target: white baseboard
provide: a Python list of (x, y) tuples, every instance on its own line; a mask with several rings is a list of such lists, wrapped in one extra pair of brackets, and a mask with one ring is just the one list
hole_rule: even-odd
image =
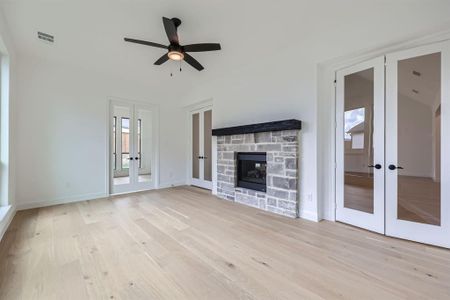
[(58, 198), (46, 201), (40, 201), (24, 203), (20, 203), (17, 207), (17, 210), (22, 210), (36, 208), (51, 206), (55, 205), (71, 203), (96, 199), (108, 197), (110, 195), (103, 193), (93, 193), (91, 194), (86, 194), (82, 195), (70, 196), (66, 198)]
[(311, 221), (317, 222), (319, 221), (319, 217), (318, 217), (317, 213), (309, 211), (300, 211), (299, 217), (303, 219), (305, 219)]
[(14, 217), (16, 212), (16, 208), (13, 206), (8, 206), (4, 207), (0, 207), (0, 242), (12, 221)]
[(178, 181), (176, 182), (168, 182), (160, 183), (159, 185), (159, 189), (174, 187), (186, 185), (186, 182), (184, 181)]

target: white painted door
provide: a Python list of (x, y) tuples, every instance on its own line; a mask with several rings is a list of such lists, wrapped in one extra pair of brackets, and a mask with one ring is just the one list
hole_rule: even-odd
[(386, 231), (387, 235), (450, 248), (450, 42), (443, 42), (386, 55), (386, 68)]
[(336, 220), (381, 233), (384, 233), (384, 84), (384, 56), (338, 71), (336, 75)]
[(157, 134), (155, 118), (156, 110), (149, 106), (118, 101), (111, 101), (110, 132), (110, 155), (111, 159), (110, 168), (111, 172), (110, 179), (111, 193), (114, 194), (153, 189), (155, 185), (155, 172), (156, 162), (155, 139)]
[(212, 107), (206, 107), (201, 109), (190, 112), (192, 145), (191, 156), (192, 163), (191, 172), (191, 184), (203, 188), (211, 190), (212, 188)]

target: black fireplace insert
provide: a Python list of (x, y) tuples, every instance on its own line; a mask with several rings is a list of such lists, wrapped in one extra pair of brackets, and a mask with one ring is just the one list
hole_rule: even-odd
[(237, 155), (237, 186), (258, 191), (266, 192), (266, 165), (267, 167), (266, 152), (238, 152)]

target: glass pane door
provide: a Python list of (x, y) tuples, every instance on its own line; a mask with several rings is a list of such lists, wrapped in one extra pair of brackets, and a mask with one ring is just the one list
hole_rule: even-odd
[(192, 148), (191, 147), (192, 157), (191, 184), (200, 187), (208, 189), (212, 189), (212, 112), (211, 108), (204, 108), (202, 109), (191, 112)]
[(112, 138), (111, 140), (112, 144), (110, 148), (112, 151), (111, 159), (112, 173), (112, 185), (117, 189), (124, 189), (131, 184), (130, 169), (130, 153), (132, 145), (131, 144), (131, 135), (130, 121), (132, 117), (132, 107), (128, 105), (117, 105), (112, 105)]
[(441, 43), (387, 55), (386, 126), (386, 234), (417, 241), (450, 247), (450, 218), (450, 194), (448, 189), (449, 175), (449, 114), (449, 47), (449, 43)]
[(384, 133), (382, 129), (384, 125), (384, 56), (376, 59), (354, 66), (338, 72), (336, 89), (337, 95), (337, 112), (336, 145), (337, 155), (336, 159), (337, 167), (337, 203), (336, 216), (337, 220), (378, 232), (384, 232), (384, 172), (383, 168), (384, 160)]
[(136, 128), (135, 133), (136, 131), (136, 151), (135, 156), (137, 171), (137, 177), (136, 181), (144, 188), (146, 183), (152, 182), (153, 149), (153, 124), (152, 111), (141, 107), (136, 107), (136, 118), (135, 122)]
[(204, 180), (212, 182), (212, 164), (211, 160), (212, 156), (212, 110), (208, 110), (204, 112), (204, 120), (203, 133), (204, 135), (203, 152), (204, 153), (203, 158)]
[(143, 190), (147, 190), (153, 188), (155, 183), (154, 176), (154, 167), (156, 162), (155, 155), (155, 147), (154, 143), (155, 127), (154, 112), (152, 108), (144, 105), (133, 104), (114, 100), (111, 104), (110, 126), (111, 130), (110, 147), (111, 151), (110, 155), (111, 159), (110, 165), (111, 175), (111, 193), (115, 194)]

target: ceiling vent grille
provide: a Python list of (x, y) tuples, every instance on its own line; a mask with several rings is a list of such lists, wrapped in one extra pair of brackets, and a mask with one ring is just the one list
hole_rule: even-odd
[(38, 30), (38, 38), (46, 42), (53, 43), (54, 41), (54, 36), (51, 35), (46, 33), (40, 32)]

